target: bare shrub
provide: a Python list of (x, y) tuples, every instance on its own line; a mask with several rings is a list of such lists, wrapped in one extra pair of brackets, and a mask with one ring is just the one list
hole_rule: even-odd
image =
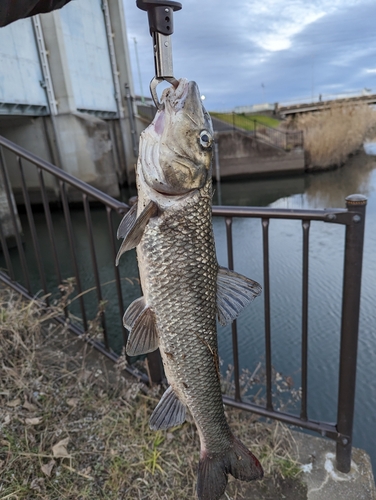
[(357, 104), (333, 103), (330, 108), (319, 112), (307, 113), (298, 116), (292, 121), (286, 124), (288, 128), (300, 129), (304, 131), (304, 146), (307, 153), (308, 160), (307, 164), (308, 168), (326, 168), (332, 166), (339, 166), (345, 162), (349, 155), (357, 151), (362, 145), (366, 137), (369, 130), (376, 125), (376, 112), (365, 103)]

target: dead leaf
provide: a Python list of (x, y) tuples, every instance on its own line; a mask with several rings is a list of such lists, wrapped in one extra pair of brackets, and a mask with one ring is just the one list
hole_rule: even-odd
[(19, 398), (17, 398), (13, 400), (6, 403), (7, 406), (10, 407), (14, 408), (15, 407), (19, 406), (21, 403), (21, 399)]
[(4, 425), (7, 425), (11, 420), (11, 418), (9, 414), (7, 414), (4, 418)]
[(30, 403), (26, 400), (25, 401), (23, 405), (23, 408), (27, 409), (29, 411), (33, 412), (38, 410), (38, 409), (34, 404)]
[(71, 398), (67, 400), (67, 404), (72, 407), (76, 407), (79, 401), (79, 399), (77, 398)]
[(66, 447), (70, 439), (69, 437), (60, 441), (52, 447), (52, 449), (54, 457), (59, 458), (65, 458), (70, 457), (70, 456), (67, 451)]
[(5, 461), (4, 460), (0, 460), (0, 469), (2, 469), (5, 463)]
[(49, 477), (51, 476), (51, 473), (53, 468), (56, 463), (55, 460), (52, 459), (51, 461), (46, 464), (42, 465), (41, 468), (42, 472)]
[(42, 421), (43, 420), (42, 417), (35, 417), (33, 418), (27, 418), (25, 419), (25, 423), (28, 425), (39, 425)]
[(31, 489), (37, 491), (41, 491), (41, 486), (45, 485), (44, 484), (44, 478), (36, 478), (31, 482), (30, 487)]

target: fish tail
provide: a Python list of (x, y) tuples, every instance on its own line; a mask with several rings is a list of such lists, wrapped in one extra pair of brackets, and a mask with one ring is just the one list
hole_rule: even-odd
[(224, 494), (228, 480), (227, 474), (231, 473), (237, 479), (245, 481), (249, 481), (262, 478), (264, 473), (261, 465), (257, 458), (249, 451), (241, 441), (233, 436), (233, 446), (225, 453), (210, 454), (209, 452), (204, 452), (200, 460), (198, 468), (197, 495), (199, 500), (217, 500)]

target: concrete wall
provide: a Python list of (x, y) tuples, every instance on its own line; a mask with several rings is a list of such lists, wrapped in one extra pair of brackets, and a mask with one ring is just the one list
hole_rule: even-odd
[[(56, 159), (54, 154), (53, 137), (51, 133), (51, 129), (48, 125), (49, 118), (45, 117), (31, 118), (33, 117), (0, 117), (0, 135), (1, 135), (47, 161), (54, 163)], [(19, 167), (16, 156), (5, 148), (2, 148), (8, 174), (17, 203), (23, 203), (22, 189), (20, 173)], [(22, 160), (22, 164), (24, 168), (24, 173), (30, 197), (33, 203), (41, 203), (41, 198), (39, 194), (39, 181), (36, 168), (27, 161)], [(51, 199), (57, 199), (58, 186), (55, 178), (47, 174), (44, 177), (45, 185)]]
[(56, 126), (58, 134), (60, 138), (60, 150), (65, 166), (64, 170), (73, 175), (114, 197), (119, 196), (119, 186), (116, 171), (113, 153), (113, 146), (110, 135), (108, 123), (89, 114), (79, 112), (72, 114), (58, 115), (56, 118)]
[(219, 155), (220, 173), (221, 177), (226, 178), (245, 176), (256, 176), (300, 173), (304, 171), (305, 167), (304, 158), (304, 151), (300, 149), (296, 149), (289, 152), (277, 149), (250, 136), (237, 132), (221, 132), (217, 134), (217, 138)]
[(47, 102), (46, 95), (40, 83), (43, 79), (31, 19), (23, 19), (9, 25), (0, 29), (0, 114), (2, 105), (14, 103), (18, 104), (47, 106)]
[[(67, 4), (63, 9), (39, 16), (52, 84), (52, 99), (57, 103), (57, 113), (43, 119), (36, 116), (28, 119), (20, 116), (26, 112), (20, 111), (15, 123), (11, 117), (1, 116), (1, 108), (5, 109), (4, 99), (22, 101), (29, 97), (27, 104), (44, 106), (44, 114), (49, 111), (46, 91), (41, 86), (44, 77), (31, 19), (18, 21), (0, 31), (0, 62), (7, 72), (1, 71), (0, 80), (0, 134), (68, 172), (113, 196), (119, 196), (119, 184), (133, 180), (137, 154), (134, 150), (125, 87), (126, 83), (133, 96), (133, 88), (122, 0), (108, 0), (114, 58), (110, 58), (110, 46), (101, 0), (82, 0)], [(19, 174), (14, 155), (6, 154), (9, 173), (18, 198), (21, 186)], [(35, 170), (27, 168), (26, 177), (33, 201), (37, 202), (38, 179)], [(56, 197), (56, 182), (48, 179), (49, 196)]]
[(64, 43), (67, 63), (74, 97), (76, 109), (112, 111), (116, 113), (117, 109), (114, 93), (114, 84), (113, 80), (105, 27), (103, 20), (103, 14), (100, 0), (81, 0), (77, 2), (71, 2), (55, 14), (59, 17), (62, 36), (62, 43)]

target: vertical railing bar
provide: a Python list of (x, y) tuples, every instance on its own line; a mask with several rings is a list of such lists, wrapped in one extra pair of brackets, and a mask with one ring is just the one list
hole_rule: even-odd
[(265, 337), (265, 353), (266, 375), (266, 409), (273, 411), (272, 392), (272, 360), (271, 337), (270, 301), (270, 285), (269, 262), (269, 226), (270, 220), (263, 217), (262, 222), (263, 244), (263, 266), (264, 282), (263, 286), (264, 304)]
[(8, 204), (10, 214), (15, 233), (16, 243), (20, 259), (23, 274), (25, 281), (26, 287), (30, 294), (32, 293), (28, 271), (27, 266), (26, 259), (17, 223), (16, 216), (14, 210), (14, 206), (12, 201), (11, 192), (6, 173), (5, 160), (2, 149), (0, 146), (0, 165), (4, 181), (4, 185)]
[(122, 328), (124, 343), (125, 347), (128, 337), (128, 333), (126, 329), (123, 324), (124, 307), (123, 300), (120, 275), (119, 268), (115, 265), (116, 255), (117, 253), (115, 241), (115, 236), (112, 219), (112, 210), (110, 206), (106, 206), (107, 217), (112, 253), (114, 270), (118, 301), (119, 308), (120, 318)]
[(52, 218), (46, 191), (44, 182), (43, 171), (39, 167), (37, 168), (42, 197), (42, 201), (44, 209), (49, 236), (50, 241), (51, 245), (54, 262), (56, 274), (58, 279), (58, 283), (61, 284), (62, 282), (62, 277), (59, 262), (56, 245), (54, 229)]
[(341, 338), (340, 351), (337, 427), (339, 436), (337, 440), (336, 455), (336, 467), (340, 472), (348, 473), (351, 468), (352, 437), (355, 400), (357, 357), (359, 322), (362, 265), (365, 217), (367, 198), (361, 195), (352, 195), (346, 198), (346, 209), (356, 211), (352, 218), (352, 223), (346, 226), (342, 302)]
[(59, 180), (60, 191), (62, 199), (65, 219), (68, 237), (73, 264), (74, 272), (75, 276), (79, 302), (82, 316), (84, 331), (87, 331), (87, 320), (85, 306), (83, 297), (82, 293), (82, 289), (77, 260), (75, 249), (73, 231), (69, 207), (66, 193), (65, 184), (62, 180)]
[[(231, 325), (232, 333), (232, 345), (233, 353), (234, 371), (235, 393), (235, 401), (241, 401), (240, 382), (239, 358), (238, 349), (237, 321), (234, 320)], [(232, 229), (232, 217), (225, 217), (226, 231), (227, 246), (228, 262), (228, 267), (231, 271), (234, 269), (233, 254)]]
[(34, 217), (32, 212), (30, 199), (28, 191), (26, 185), (22, 160), (19, 156), (17, 160), (19, 168), (23, 195), (25, 205), (31, 234), (35, 257), (36, 257), (37, 266), (41, 281), (45, 297), (43, 298), (47, 305), (49, 305), (49, 301), (47, 284), (43, 264), (41, 259), (41, 255), (39, 243), (35, 225)]
[[(39, 182), (40, 187), (42, 196), (42, 201), (44, 209), (44, 213), (46, 220), (50, 243), (51, 244), (53, 260), (58, 283), (59, 285), (62, 284), (62, 278), (56, 245), (54, 228), (48, 199), (45, 187), (43, 172), (41, 168), (37, 167)], [(64, 305), (64, 314), (67, 319), (69, 315), (68, 307)], [(60, 291), (61, 295), (63, 295), (62, 289)]]
[(2, 247), (2, 251), (3, 251), (7, 268), (9, 275), (10, 279), (14, 281), (15, 277), (11, 260), (5, 235), (4, 234), (1, 221), (0, 222), (0, 239)]
[(103, 331), (103, 338), (106, 349), (110, 349), (109, 348), (108, 336), (106, 328), (105, 313), (103, 309), (101, 304), (103, 299), (102, 294), (97, 260), (94, 241), (92, 222), (89, 203), (87, 194), (83, 193), (82, 195), (85, 215), (87, 230), (88, 230), (89, 242), (91, 256), (94, 273), (94, 275), (98, 304), (100, 312), (101, 323)]
[(300, 418), (305, 421), (308, 420), (307, 409), (308, 372), (308, 289), (309, 267), (309, 239), (310, 221), (302, 221), (303, 239), (303, 258), (302, 281), (302, 330), (301, 353), (301, 405)]

